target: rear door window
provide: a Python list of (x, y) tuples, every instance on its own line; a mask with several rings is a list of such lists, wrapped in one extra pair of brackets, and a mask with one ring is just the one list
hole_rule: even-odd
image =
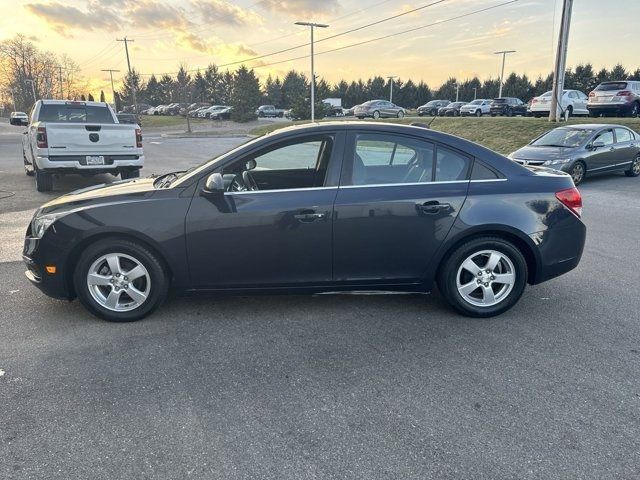
[(631, 132), (629, 130), (622, 128), (617, 128), (615, 129), (616, 139), (617, 143), (623, 143), (632, 141), (633, 139)]
[(457, 181), (466, 180), (468, 177), (468, 173), (470, 162), (470, 158), (446, 147), (438, 146), (437, 149), (435, 175), (435, 181)]

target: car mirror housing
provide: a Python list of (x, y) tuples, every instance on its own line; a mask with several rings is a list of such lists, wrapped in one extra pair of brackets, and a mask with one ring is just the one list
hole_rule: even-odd
[(222, 175), (219, 173), (212, 173), (207, 179), (205, 183), (205, 191), (210, 193), (219, 192), (224, 192), (224, 181)]
[(604, 142), (600, 141), (596, 141), (591, 144), (591, 148), (596, 149), (601, 148), (605, 146)]

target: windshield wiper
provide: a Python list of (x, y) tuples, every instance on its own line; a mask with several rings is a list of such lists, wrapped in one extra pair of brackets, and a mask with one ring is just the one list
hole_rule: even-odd
[(175, 172), (171, 172), (160, 176), (154, 181), (154, 188), (165, 188), (169, 186), (173, 181), (179, 177), (179, 175), (183, 171), (179, 171)]
[(566, 148), (570, 147), (566, 145), (554, 144), (538, 144), (532, 146), (541, 147), (554, 147)]

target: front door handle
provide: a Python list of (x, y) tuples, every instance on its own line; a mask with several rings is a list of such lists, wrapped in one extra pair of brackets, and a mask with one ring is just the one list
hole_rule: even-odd
[(294, 218), (299, 221), (304, 223), (308, 223), (326, 218), (326, 213), (319, 213), (312, 211), (304, 211), (300, 213), (295, 215), (294, 214)]
[(435, 201), (430, 201), (420, 204), (416, 204), (416, 208), (417, 208), (419, 212), (430, 214), (434, 214), (451, 209), (451, 205), (447, 203), (442, 203)]

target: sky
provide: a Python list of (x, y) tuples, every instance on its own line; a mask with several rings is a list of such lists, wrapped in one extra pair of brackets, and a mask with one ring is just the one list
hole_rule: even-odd
[[(325, 22), (331, 26), (316, 31), (316, 74), (332, 82), (391, 75), (425, 81), (435, 88), (452, 76), (463, 79), (477, 75), (482, 78), (499, 76), (501, 58), (492, 53), (499, 50), (517, 50), (507, 58), (507, 70), (535, 77), (552, 71), (563, 0), (519, 0), (500, 6), (510, 0), (112, 0), (0, 0), (0, 40), (22, 33), (32, 39), (40, 49), (70, 56), (78, 65), (92, 88), (110, 90), (108, 76), (100, 69), (120, 69), (123, 73), (127, 67), (123, 43), (114, 41), (125, 36), (134, 40), (130, 47), (131, 65), (144, 74), (174, 73), (181, 64), (194, 71), (212, 62), (221, 65), (243, 61), (263, 79), (269, 74), (281, 76), (292, 68), (309, 73), (309, 58), (290, 59), (309, 55), (309, 45), (254, 60), (249, 59), (309, 43), (309, 28), (293, 25), (297, 21)], [(614, 7), (603, 7), (604, 0), (574, 0), (567, 62), (569, 66), (590, 62), (597, 68), (620, 63), (633, 70), (640, 66), (636, 45), (639, 37), (637, 21), (640, 16), (640, 0), (617, 0)], [(322, 52), (386, 36), (395, 36), (331, 52)], [(402, 15), (362, 29), (357, 28), (396, 15)], [(352, 29), (357, 31), (322, 40)], [(483, 12), (474, 12), (496, 6)]]

